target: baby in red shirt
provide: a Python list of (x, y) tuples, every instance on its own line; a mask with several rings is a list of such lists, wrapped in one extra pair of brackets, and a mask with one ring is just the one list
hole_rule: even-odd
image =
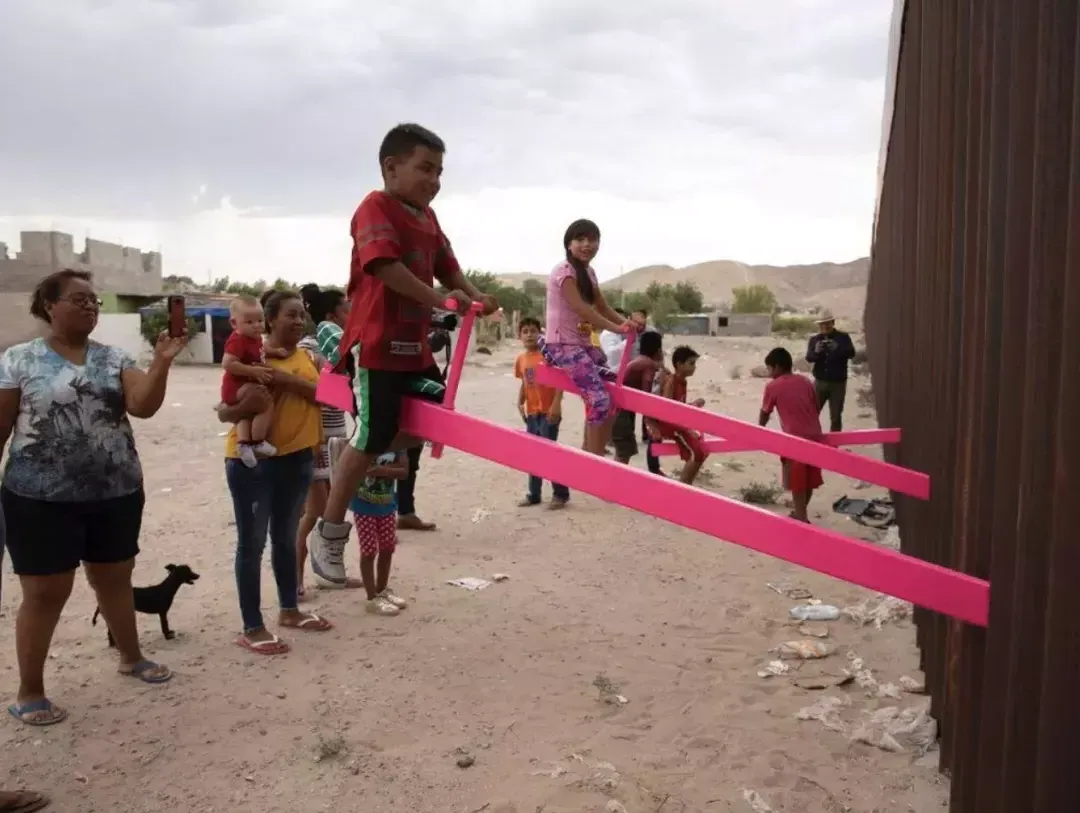
[[(265, 322), (261, 305), (255, 297), (243, 295), (235, 298), (230, 306), (230, 322), (233, 329), (224, 346), (221, 398), (225, 404), (234, 405), (240, 400), (246, 387), (270, 384), (273, 379), (272, 370), (263, 363), (266, 355), (277, 356), (280, 351), (268, 349), (264, 351), (262, 336)], [(277, 449), (266, 440), (274, 417), (272, 402), (265, 410), (237, 422), (236, 426), (239, 457), (246, 467), (256, 467), (258, 456), (275, 456)]]
[[(760, 426), (766, 426), (774, 410), (779, 413), (781, 428), (785, 433), (819, 442), (822, 438), (815, 386), (809, 379), (793, 372), (793, 358), (785, 348), (775, 348), (766, 356), (765, 363), (771, 379), (765, 388), (759, 422)], [(784, 487), (791, 492), (793, 505), (792, 518), (809, 523), (807, 511), (812, 492), (824, 484), (820, 468), (792, 460), (781, 458)]]

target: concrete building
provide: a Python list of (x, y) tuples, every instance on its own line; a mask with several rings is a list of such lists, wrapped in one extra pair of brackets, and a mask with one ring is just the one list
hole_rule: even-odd
[(694, 314), (681, 314), (674, 317), (669, 333), (676, 335), (730, 336), (746, 337), (770, 335), (772, 330), (772, 314), (727, 314), (714, 311)]
[(144, 252), (138, 249), (88, 238), (82, 251), (76, 253), (73, 237), (67, 233), (51, 232), (21, 232), (19, 249), (13, 258), (8, 246), (0, 242), (0, 349), (41, 334), (41, 325), (29, 313), (29, 300), (32, 290), (41, 279), (58, 270), (69, 268), (88, 271), (93, 275), (95, 286), (104, 303), (94, 338), (102, 342), (120, 346), (137, 356), (146, 349), (139, 331), (140, 318), (137, 312), (141, 306), (162, 296), (162, 260), (159, 252)]

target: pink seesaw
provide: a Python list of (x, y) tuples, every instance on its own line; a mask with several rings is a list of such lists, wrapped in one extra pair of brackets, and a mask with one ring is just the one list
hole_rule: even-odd
[[(987, 626), (990, 583), (971, 576), (724, 497), (473, 416), (454, 411), (450, 397), (441, 405), (406, 397), (402, 406), (401, 430), (430, 441), (436, 447), (448, 446), (516, 470), (565, 484), (572, 489), (777, 558), (883, 593), (979, 626)], [(699, 429), (733, 442), (752, 444), (754, 448), (856, 476), (873, 482), (865, 472), (929, 496), (927, 475), (878, 462), (868, 469), (850, 460), (870, 460), (826, 445), (810, 443), (769, 430), (616, 385), (610, 387), (618, 405), (675, 424)], [(447, 382), (447, 395), (456, 394), (464, 362), (464, 351), (455, 352)], [(546, 383), (572, 391), (569, 381), (558, 369), (538, 368)], [(473, 320), (463, 320), (457, 347), (467, 346)]]

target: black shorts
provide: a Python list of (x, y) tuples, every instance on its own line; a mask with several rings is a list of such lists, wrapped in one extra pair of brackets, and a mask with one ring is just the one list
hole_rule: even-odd
[(6, 526), (6, 543), (14, 572), (19, 575), (34, 576), (54, 575), (76, 570), (83, 561), (94, 564), (111, 564), (133, 559), (139, 552), (138, 542), (145, 499), (143, 490), (121, 497), (92, 502), (54, 502), (22, 497), (5, 488), (0, 488), (0, 495)]
[(636, 414), (626, 410), (619, 410), (612, 427), (612, 442), (616, 458), (627, 460), (635, 456), (638, 452), (638, 447), (635, 435)]
[(442, 402), (445, 389), (439, 369), (435, 365), (421, 372), (409, 372), (366, 369), (354, 364), (352, 379), (354, 397), (356, 404), (356, 428), (349, 442), (354, 449), (367, 454), (378, 455), (388, 451), (399, 431), (400, 410), (403, 397), (415, 397), (438, 403)]

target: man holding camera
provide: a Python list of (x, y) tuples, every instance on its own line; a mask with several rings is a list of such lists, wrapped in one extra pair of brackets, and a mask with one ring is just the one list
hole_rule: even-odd
[(848, 363), (854, 356), (855, 350), (850, 334), (835, 329), (835, 317), (826, 310), (816, 322), (819, 332), (809, 339), (806, 360), (813, 365), (813, 373), (819, 414), (827, 402), (829, 406), (830, 432), (842, 431), (842, 415), (845, 401), (848, 372)]

